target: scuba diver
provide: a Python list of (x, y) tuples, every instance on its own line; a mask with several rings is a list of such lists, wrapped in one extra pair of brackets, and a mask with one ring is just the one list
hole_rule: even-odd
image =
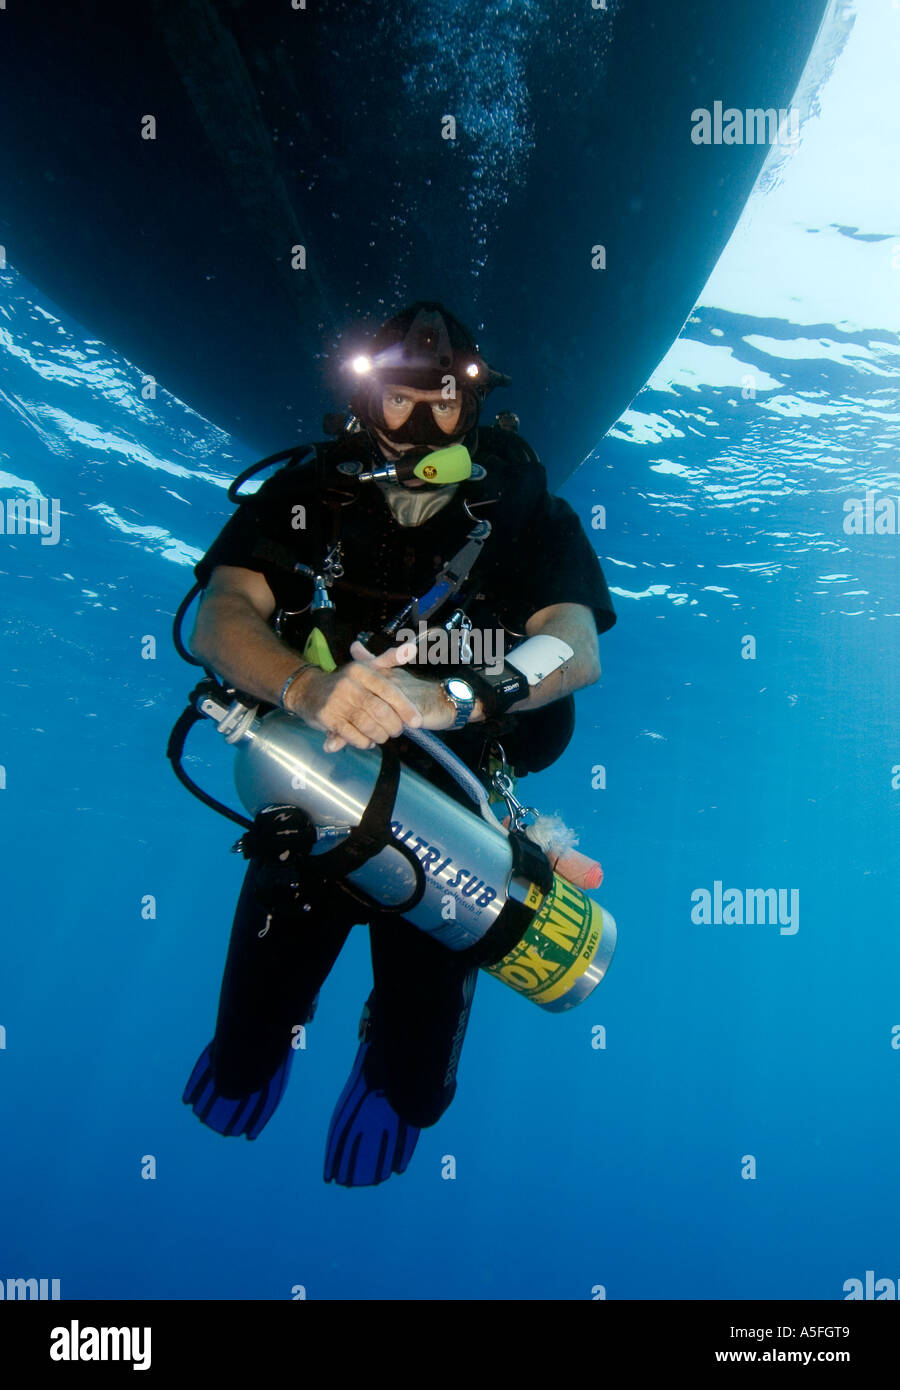
[[(489, 366), (468, 330), (440, 302), (418, 301), (385, 322), (366, 350), (352, 359), (351, 414), (326, 442), (304, 447), (241, 504), (194, 571), (203, 593), (190, 646), (195, 658), (259, 707), (284, 710), (325, 735), (324, 749), (395, 747), (402, 762), (458, 801), (466, 801), (459, 785), (415, 740), (415, 730), (434, 730), (485, 785), (501, 768), (508, 785), (557, 761), (575, 727), (572, 692), (599, 680), (598, 636), (617, 620), (601, 566), (572, 507), (548, 493), (543, 467), (508, 412), (486, 426), (480, 417), (487, 394), (510, 380)], [(363, 1008), (356, 1061), (330, 1122), (324, 1178), (349, 1187), (373, 1185), (407, 1169), (420, 1129), (434, 1125), (451, 1103), (479, 967), (405, 921), (318, 872), (302, 852), (290, 806), (263, 809), (236, 846), (249, 861), (235, 913), (214, 1034), (188, 1081), (183, 1099), (204, 1123), (221, 1134), (255, 1139), (271, 1117), (287, 1085), (297, 1027), (312, 1019), (320, 991), (353, 925), (369, 925), (373, 988)], [(489, 634), (502, 641), (502, 660), (483, 660)], [(435, 633), (445, 645), (425, 650)]]

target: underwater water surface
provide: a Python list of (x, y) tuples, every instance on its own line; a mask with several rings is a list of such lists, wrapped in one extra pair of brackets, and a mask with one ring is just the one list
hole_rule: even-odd
[[(59, 534), (0, 535), (3, 624), (0, 715), (4, 865), (0, 976), (2, 1103), (0, 1277), (59, 1277), (64, 1298), (271, 1299), (340, 1299), (843, 1298), (849, 1278), (900, 1278), (895, 1168), (900, 1138), (898, 879), (900, 539), (897, 526), (865, 529), (866, 494), (900, 503), (900, 335), (897, 192), (883, 173), (899, 119), (887, 103), (891, 58), (878, 17), (863, 9), (797, 151), (767, 169), (689, 322), (643, 391), (563, 489), (599, 553), (619, 616), (600, 644), (603, 680), (577, 696), (578, 729), (561, 763), (522, 784), (528, 801), (562, 815), (606, 869), (597, 897), (618, 920), (619, 945), (607, 979), (571, 1014), (550, 1016), (486, 976), (480, 977), (452, 1108), (422, 1136), (407, 1173), (355, 1193), (321, 1181), (327, 1122), (354, 1059), (358, 1013), (370, 987), (367, 932), (356, 928), (328, 980), (280, 1109), (256, 1143), (226, 1140), (202, 1127), (179, 1100), (192, 1065), (212, 1034), (221, 972), (244, 861), (229, 852), (238, 832), (180, 789), (165, 758), (166, 737), (195, 678), (170, 647), (170, 623), (197, 561), (231, 512), (224, 490), (250, 457), (238, 442), (162, 391), (148, 399), (142, 372), (61, 312), (11, 267), (0, 273), (0, 498), (58, 499)], [(699, 896), (775, 889), (781, 916), (763, 922), (699, 921)], [(189, 744), (190, 775), (233, 804), (227, 753), (206, 727)], [(528, 434), (527, 382), (512, 407)]]

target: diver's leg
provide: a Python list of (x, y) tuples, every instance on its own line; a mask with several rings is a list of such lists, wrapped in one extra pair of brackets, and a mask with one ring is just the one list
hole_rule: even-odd
[(374, 982), (372, 1006), (372, 1067), (393, 1108), (409, 1123), (421, 1129), (435, 1124), (450, 1104), (456, 1092), (456, 1072), (474, 994), (478, 969), (464, 964), (458, 955), (395, 915), (379, 914), (371, 918), (371, 942)]
[(331, 1119), (327, 1137), (323, 1177), (326, 1181), (349, 1187), (376, 1185), (385, 1181), (394, 1173), (404, 1173), (416, 1147), (419, 1130), (396, 1112), (388, 1100), (380, 1080), (381, 1074), (373, 1049), (371, 1007), (374, 999), (372, 994), (364, 1007), (359, 1029), (360, 1044), (350, 1076), (341, 1093)]
[[(294, 1026), (308, 1022), (319, 991), (343, 945), (359, 909), (332, 884), (326, 884), (300, 869), (268, 865), (255, 859), (250, 862), (238, 902), (222, 982), (212, 1059), (216, 1088), (222, 1096), (240, 1097), (257, 1090), (274, 1075), (291, 1047)], [(296, 898), (289, 883), (298, 882), (302, 890)]]

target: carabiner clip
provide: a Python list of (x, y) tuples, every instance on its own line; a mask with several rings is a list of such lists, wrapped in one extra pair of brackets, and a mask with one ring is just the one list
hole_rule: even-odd
[[(524, 829), (527, 824), (532, 824), (539, 814), (537, 808), (530, 806), (523, 806), (515, 796), (513, 779), (506, 769), (504, 757), (504, 768), (495, 770), (492, 776), (491, 782), (493, 789), (499, 792), (506, 802), (510, 818), (510, 829), (518, 831)], [(526, 820), (530, 816), (533, 820)]]

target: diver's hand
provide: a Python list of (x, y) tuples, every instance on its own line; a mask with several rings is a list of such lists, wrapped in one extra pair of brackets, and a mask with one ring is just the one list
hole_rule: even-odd
[[(406, 700), (415, 712), (415, 718), (404, 719), (403, 724), (434, 730), (443, 730), (451, 727), (455, 719), (455, 710), (434, 682), (415, 677), (409, 672), (399, 669), (416, 655), (417, 647), (414, 641), (387, 650), (379, 656), (373, 656), (359, 641), (354, 641), (349, 651), (354, 659), (351, 663), (373, 672), (383, 673), (381, 678), (392, 686), (396, 696)], [(346, 735), (340, 736), (341, 731), (332, 731), (325, 743), (325, 751), (336, 752), (347, 742), (353, 742)], [(373, 741), (354, 746), (372, 747)], [(377, 738), (374, 742), (384, 742), (385, 738)], [(402, 732), (402, 727), (396, 730), (395, 736)]]
[(293, 686), (288, 697), (289, 708), (313, 728), (326, 731), (325, 751), (332, 752), (347, 744), (363, 749), (370, 748), (400, 734), (405, 724), (419, 728), (423, 721), (416, 705), (375, 663), (354, 661), (330, 673), (315, 669), (303, 674), (294, 685), (299, 687), (295, 696)]
[[(411, 640), (374, 658), (357, 640), (351, 645), (350, 652), (355, 659), (375, 664), (385, 670), (389, 677), (409, 698), (419, 710), (423, 728), (434, 731), (444, 731), (454, 727), (457, 715), (456, 706), (443, 691), (441, 683), (433, 679), (425, 679), (399, 668), (414, 660), (418, 650), (417, 641)], [(482, 700), (476, 695), (474, 706), (468, 722), (482, 722), (486, 717)]]
[(456, 721), (456, 710), (435, 679), (424, 679), (408, 671), (400, 669), (392, 669), (389, 677), (397, 689), (403, 692), (417, 708), (421, 717), (421, 727), (427, 730), (440, 731), (450, 729)]
[(416, 641), (412, 640), (387, 651), (375, 658), (357, 640), (351, 645), (350, 654), (357, 660), (378, 666), (399, 689), (406, 694), (419, 711), (422, 727), (429, 730), (440, 731), (450, 729), (455, 722), (456, 710), (434, 679), (425, 679), (401, 668), (414, 659), (418, 650)]

